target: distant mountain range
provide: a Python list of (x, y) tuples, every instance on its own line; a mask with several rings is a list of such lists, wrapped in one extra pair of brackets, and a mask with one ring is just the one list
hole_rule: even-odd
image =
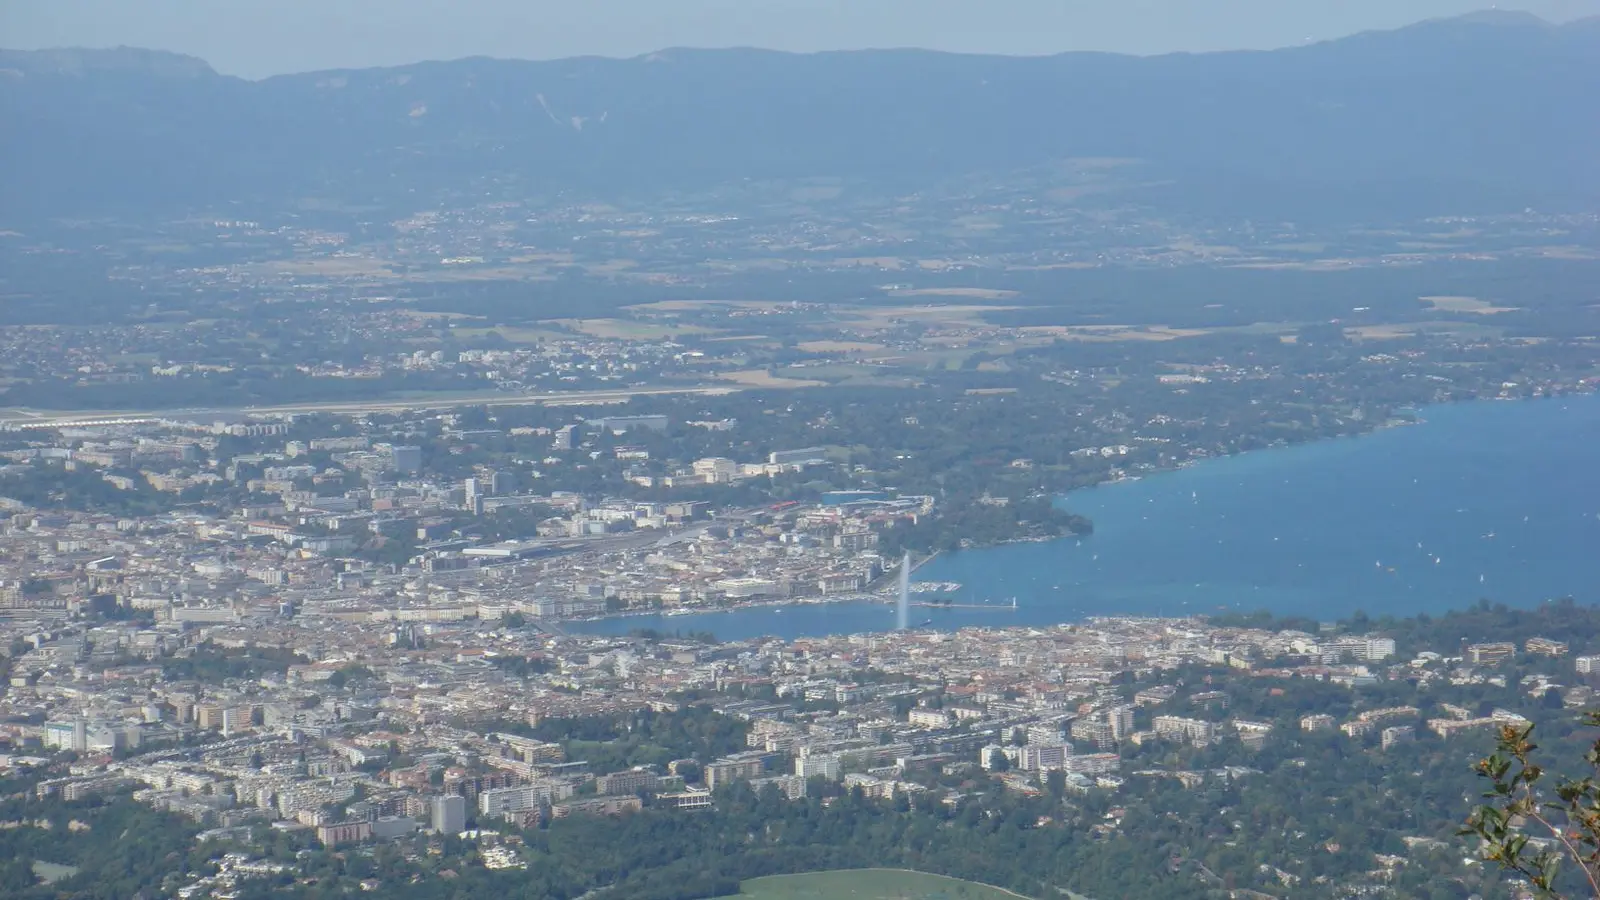
[(1600, 18), (1556, 26), (1522, 14), (1477, 14), (1284, 50), (1137, 57), (1084, 52), (1028, 59), (908, 50), (793, 54), (751, 50), (669, 50), (635, 59), (578, 58), (540, 63), (479, 58), (378, 69), (306, 73), (253, 82), (220, 75), (200, 60), (145, 49), (0, 51), (0, 226), (44, 217), (109, 213), (159, 215), (310, 197), (346, 204), (402, 207), (444, 194), (493, 191), (586, 198), (649, 197), (753, 179), (843, 178), (909, 190), (955, 176), (1008, 171), (1080, 157), (1138, 158), (1143, 200), (1202, 213), (1284, 215), (1331, 213), (1352, 217), (1594, 206), (1600, 186)]

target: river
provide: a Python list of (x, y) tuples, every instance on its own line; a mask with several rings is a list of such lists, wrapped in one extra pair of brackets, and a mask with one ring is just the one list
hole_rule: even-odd
[[(1531, 401), (1471, 403), (1428, 408), (1420, 424), (1360, 436), (1246, 454), (1072, 493), (1063, 504), (1095, 521), (1095, 534), (1086, 538), (998, 546), (944, 555), (917, 572), (917, 579), (961, 582), (955, 603), (990, 605), (993, 609), (913, 609), (913, 624), (932, 619), (932, 627), (1047, 625), (1099, 615), (1184, 615), (1222, 610), (1267, 611), (1331, 620), (1362, 609), (1371, 615), (1437, 613), (1485, 598), (1520, 607), (1567, 595), (1586, 603), (1600, 600), (1600, 394)], [(887, 630), (894, 626), (893, 607), (866, 602), (749, 609), (672, 617), (646, 616), (581, 623), (574, 630), (605, 635), (640, 628), (707, 631), (729, 640), (767, 634), (786, 637)]]

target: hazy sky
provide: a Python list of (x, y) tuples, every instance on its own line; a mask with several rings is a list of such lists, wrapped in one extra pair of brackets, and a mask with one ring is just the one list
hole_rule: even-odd
[[(630, 56), (672, 46), (751, 46), (796, 50), (913, 46), (962, 51), (1031, 54), (1088, 49), (1148, 54), (1170, 51), (1277, 47), (1489, 7), (1487, 0), (0, 0), (0, 46), (15, 48), (130, 45), (184, 52), (203, 58), (222, 72), (250, 77), (327, 68), (388, 65), (475, 55), (539, 59), (588, 54)], [(1600, 13), (1600, 0), (1525, 0), (1511, 5), (1557, 21)]]

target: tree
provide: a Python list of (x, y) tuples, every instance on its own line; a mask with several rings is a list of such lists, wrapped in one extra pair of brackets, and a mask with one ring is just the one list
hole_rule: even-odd
[[(1592, 774), (1579, 780), (1561, 776), (1555, 787), (1555, 800), (1547, 800), (1539, 787), (1546, 773), (1533, 757), (1538, 747), (1531, 740), (1534, 725), (1507, 725), (1502, 728), (1495, 753), (1476, 764), (1477, 774), (1492, 781), (1492, 789), (1484, 794), (1488, 801), (1473, 812), (1461, 834), (1479, 837), (1483, 841), (1482, 858), (1523, 876), (1545, 897), (1565, 898), (1560, 888), (1562, 860), (1577, 866), (1578, 875), (1564, 880), (1583, 883), (1590, 898), (1600, 898), (1600, 781), (1600, 738), (1584, 754)], [(1529, 826), (1548, 833), (1551, 841), (1537, 846), (1524, 830)], [(1583, 717), (1586, 725), (1600, 727), (1600, 713), (1590, 712)]]

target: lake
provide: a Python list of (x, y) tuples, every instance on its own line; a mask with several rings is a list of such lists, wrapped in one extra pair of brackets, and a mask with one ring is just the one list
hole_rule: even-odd
[[(945, 555), (918, 571), (916, 579), (962, 582), (955, 603), (991, 605), (994, 609), (913, 609), (912, 621), (939, 628), (1052, 624), (1100, 615), (1185, 615), (1226, 610), (1267, 610), (1331, 621), (1361, 609), (1374, 616), (1441, 612), (1486, 598), (1520, 607), (1567, 595), (1592, 603), (1600, 592), (1600, 395), (1532, 401), (1471, 403), (1429, 408), (1418, 425), (1386, 429), (1370, 435), (1240, 455), (1070, 494), (1063, 505), (1094, 520), (1096, 533), (1086, 538), (999, 546)], [(891, 605), (852, 603), (763, 608), (670, 617), (642, 616), (575, 624), (574, 631), (615, 635), (636, 628), (710, 631), (727, 640), (769, 634), (786, 637), (887, 630), (895, 625)]]

